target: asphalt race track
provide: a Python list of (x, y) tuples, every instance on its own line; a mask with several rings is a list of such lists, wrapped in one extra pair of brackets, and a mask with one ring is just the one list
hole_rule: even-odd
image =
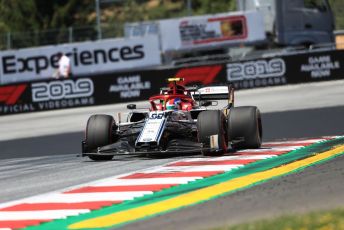
[[(80, 151), (80, 142), (83, 136), (82, 130), (89, 115), (96, 112), (107, 113), (126, 108), (122, 105), (74, 110), (0, 117), (0, 146), (1, 150), (0, 159), (0, 203), (6, 202), (43, 193), (54, 191), (131, 171), (143, 169), (186, 158), (190, 158), (198, 156), (175, 156), (148, 158), (129, 156), (120, 156), (109, 162), (94, 162), (76, 156)], [(344, 206), (343, 180), (344, 176), (344, 156), (323, 164), (309, 168), (300, 173), (291, 175), (215, 200), (193, 207), (188, 208), (159, 217), (128, 225), (124, 229), (196, 229), (222, 225), (226, 223), (235, 223), (283, 213), (298, 212), (304, 212), (309, 210), (339, 206)], [(340, 135), (344, 135), (344, 80), (312, 84), (240, 91), (236, 95), (237, 105), (257, 105), (263, 113), (264, 141), (284, 139)]]

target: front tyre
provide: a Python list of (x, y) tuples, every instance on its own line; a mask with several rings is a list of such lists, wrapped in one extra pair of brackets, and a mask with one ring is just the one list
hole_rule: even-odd
[[(216, 149), (216, 154), (224, 154), (227, 150), (227, 145), (226, 124), (226, 120), (224, 115), (222, 111), (218, 110), (211, 110), (207, 111), (204, 111), (199, 114), (197, 121), (198, 137), (198, 141), (203, 144), (204, 151), (202, 149), (202, 155), (216, 155), (211, 151)], [(214, 149), (209, 149), (212, 147)]]
[[(96, 115), (92, 115), (88, 120), (86, 129), (86, 133), (85, 144), (87, 147), (86, 151), (93, 152), (97, 152), (98, 147), (101, 147), (112, 143), (112, 134), (113, 126), (115, 125), (115, 121), (113, 117), (108, 115), (100, 114)], [(114, 157), (111, 155), (96, 155), (98, 156), (92, 155), (94, 156), (89, 156), (89, 158), (96, 161), (101, 161), (110, 160)]]
[(262, 125), (260, 112), (258, 108), (253, 106), (243, 106), (241, 107), (235, 107), (231, 109), (228, 116), (228, 138), (230, 142), (234, 143), (232, 147), (240, 149), (243, 148), (260, 148), (262, 141)]

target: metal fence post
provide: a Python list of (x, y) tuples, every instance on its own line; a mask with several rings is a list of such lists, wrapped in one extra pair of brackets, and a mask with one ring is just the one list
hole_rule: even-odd
[(96, 14), (97, 28), (98, 36), (98, 40), (101, 40), (102, 38), (101, 30), (100, 19), (100, 0), (95, 0), (96, 10)]
[(192, 16), (192, 0), (187, 0), (187, 6), (188, 16)]
[(11, 49), (12, 44), (11, 43), (11, 32), (7, 32), (7, 49)]
[(69, 43), (72, 43), (73, 41), (73, 27), (69, 27), (68, 29), (69, 35)]

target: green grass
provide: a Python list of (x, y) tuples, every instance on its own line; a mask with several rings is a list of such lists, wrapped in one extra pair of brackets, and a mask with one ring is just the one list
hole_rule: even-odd
[(251, 223), (247, 223), (233, 226), (227, 226), (218, 228), (214, 228), (211, 230), (276, 230), (338, 230), (344, 230), (344, 208), (322, 211), (312, 212), (307, 214), (297, 215), (287, 215), (283, 216), (273, 219), (256, 221)]

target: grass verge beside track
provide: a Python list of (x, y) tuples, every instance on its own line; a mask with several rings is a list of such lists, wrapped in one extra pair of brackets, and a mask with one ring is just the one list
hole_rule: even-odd
[(233, 226), (228, 226), (216, 228), (212, 228), (211, 230), (276, 230), (274, 229), (285, 230), (297, 229), (308, 230), (340, 230), (344, 229), (344, 208), (325, 211), (311, 212), (306, 214), (300, 215), (286, 215), (273, 219), (267, 219), (256, 221), (251, 223), (247, 223)]

